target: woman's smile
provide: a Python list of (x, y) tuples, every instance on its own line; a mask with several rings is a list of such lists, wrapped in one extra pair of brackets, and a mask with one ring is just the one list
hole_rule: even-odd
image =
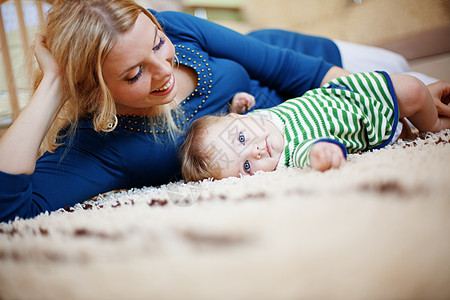
[(163, 96), (171, 92), (174, 86), (175, 80), (175, 78), (173, 74), (172, 73), (170, 77), (167, 81), (162, 87), (151, 92), (150, 94), (156, 96)]

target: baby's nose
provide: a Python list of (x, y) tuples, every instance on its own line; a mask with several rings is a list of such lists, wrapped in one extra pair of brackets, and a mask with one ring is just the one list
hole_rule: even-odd
[(258, 159), (262, 158), (261, 157), (261, 153), (260, 148), (256, 143), (253, 148), (253, 156)]

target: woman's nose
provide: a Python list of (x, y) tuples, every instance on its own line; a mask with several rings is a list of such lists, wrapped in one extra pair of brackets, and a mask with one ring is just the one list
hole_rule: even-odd
[(154, 79), (161, 79), (165, 78), (172, 73), (172, 64), (170, 63), (166, 60), (162, 58), (154, 58), (151, 64), (151, 69), (150, 71)]

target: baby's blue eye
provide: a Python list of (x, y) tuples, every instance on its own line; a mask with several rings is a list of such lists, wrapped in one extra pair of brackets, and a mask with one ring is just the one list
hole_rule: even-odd
[(245, 171), (248, 173), (250, 173), (251, 167), (249, 162), (247, 161), (245, 161), (243, 166)]
[(245, 137), (241, 132), (239, 135), (239, 142), (243, 144), (245, 144)]

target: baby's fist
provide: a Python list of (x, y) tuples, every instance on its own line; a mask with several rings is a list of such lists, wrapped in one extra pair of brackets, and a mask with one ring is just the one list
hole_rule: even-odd
[(345, 158), (343, 153), (340, 147), (334, 143), (326, 142), (318, 142), (312, 146), (310, 154), (310, 159), (311, 167), (314, 169), (322, 172), (332, 168), (340, 168), (345, 162)]
[(255, 98), (251, 95), (247, 93), (243, 92), (239, 92), (241, 93), (236, 93), (233, 98), (230, 107), (230, 112), (232, 113), (236, 113), (240, 114), (245, 113), (245, 112), (250, 110), (255, 104)]

